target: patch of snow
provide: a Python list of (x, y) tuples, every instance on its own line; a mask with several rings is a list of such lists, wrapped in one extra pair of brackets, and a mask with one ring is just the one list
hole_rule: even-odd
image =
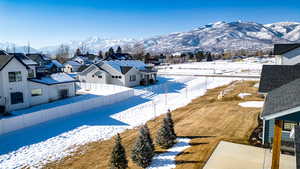
[(190, 147), (189, 143), (190, 141), (190, 139), (186, 138), (179, 138), (178, 140), (177, 138), (177, 143), (171, 148), (169, 149), (164, 153), (158, 155), (154, 157), (152, 162), (150, 166), (146, 169), (169, 169), (176, 168), (176, 166), (175, 159), (177, 155), (186, 149)]
[(264, 101), (249, 101), (245, 102), (239, 103), (239, 106), (244, 107), (248, 107), (259, 108), (263, 107)]
[(250, 96), (252, 94), (248, 93), (240, 93), (238, 96), (241, 98), (243, 98), (247, 96)]

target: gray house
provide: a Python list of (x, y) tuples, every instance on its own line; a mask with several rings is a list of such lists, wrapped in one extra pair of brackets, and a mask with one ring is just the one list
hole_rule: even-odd
[(274, 125), (276, 120), (282, 120), (282, 143), (284, 148), (293, 147), (293, 139), (289, 137), (292, 129), (298, 122), (298, 115), (300, 118), (300, 113), (297, 109), (297, 106), (300, 106), (300, 100), (299, 96), (300, 92), (300, 65), (264, 65), (262, 70), (259, 89), (259, 93), (264, 93), (266, 96), (265, 103), (261, 117), (263, 121), (263, 141), (265, 145), (269, 145), (273, 142), (274, 134)]
[(283, 65), (292, 65), (299, 64), (300, 62), (300, 43), (296, 43), (294, 44), (275, 44), (274, 47), (274, 54), (276, 57), (276, 64)]
[(147, 65), (141, 61), (135, 60), (109, 60), (107, 61), (102, 61), (96, 64), (91, 65), (84, 70), (78, 74), (79, 81), (89, 83), (111, 84), (129, 87), (132, 87), (140, 85), (147, 85), (152, 84), (156, 82), (156, 77), (157, 71), (151, 65)]

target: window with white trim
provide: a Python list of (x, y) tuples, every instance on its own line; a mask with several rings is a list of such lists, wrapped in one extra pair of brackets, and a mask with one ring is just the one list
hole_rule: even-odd
[(35, 89), (31, 90), (31, 96), (34, 96), (32, 97), (37, 96), (42, 96), (42, 89)]
[(22, 75), (20, 71), (16, 72), (8, 72), (9, 80), (9, 82), (17, 82), (22, 81)]
[(130, 81), (136, 81), (136, 75), (130, 75)]

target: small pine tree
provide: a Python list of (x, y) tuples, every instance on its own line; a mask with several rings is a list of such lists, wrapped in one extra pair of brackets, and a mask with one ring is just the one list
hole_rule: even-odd
[(173, 135), (172, 136), (172, 132), (168, 121), (167, 118), (164, 118), (163, 121), (163, 123), (160, 129), (158, 130), (157, 134), (156, 143), (161, 147), (166, 149), (172, 147), (174, 145), (175, 141), (175, 139)]
[(120, 46), (119, 45), (116, 51), (116, 53), (121, 54), (122, 52), (122, 50)]
[(139, 166), (143, 168), (144, 168), (148, 167), (151, 163), (152, 162), (152, 158), (154, 154), (153, 150), (149, 142), (145, 141), (148, 140), (145, 138), (147, 138), (145, 134), (145, 129), (146, 128), (142, 127), (139, 132), (139, 135), (133, 147), (131, 155), (131, 158), (135, 164), (136, 163)]
[(177, 137), (174, 129), (174, 123), (170, 112), (169, 111), (166, 115), (166, 117), (171, 133), (171, 134), (174, 139), (174, 141)]
[(143, 135), (145, 140), (144, 141), (149, 144), (151, 148), (151, 152), (153, 152), (152, 156), (153, 155), (154, 156), (155, 147), (153, 143), (153, 141), (151, 137), (149, 128), (148, 127), (146, 123), (141, 129), (142, 134), (143, 132), (142, 136)]
[(124, 169), (128, 167), (128, 162), (126, 158), (126, 153), (124, 148), (121, 143), (121, 139), (119, 134), (118, 133), (115, 139), (115, 144), (111, 154), (110, 164), (110, 168), (113, 169)]

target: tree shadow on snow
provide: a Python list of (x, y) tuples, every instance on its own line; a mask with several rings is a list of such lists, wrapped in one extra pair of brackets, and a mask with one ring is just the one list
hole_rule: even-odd
[(130, 108), (149, 101), (151, 100), (135, 96), (126, 100), (110, 105), (104, 106), (86, 111), (68, 116), (52, 120), (26, 128), (4, 134), (0, 136), (0, 155), (5, 154), (18, 149), (24, 146), (26, 146), (41, 142), (66, 132), (68, 132), (82, 126), (128, 126), (128, 124), (122, 122), (112, 118), (110, 116), (123, 111)]

